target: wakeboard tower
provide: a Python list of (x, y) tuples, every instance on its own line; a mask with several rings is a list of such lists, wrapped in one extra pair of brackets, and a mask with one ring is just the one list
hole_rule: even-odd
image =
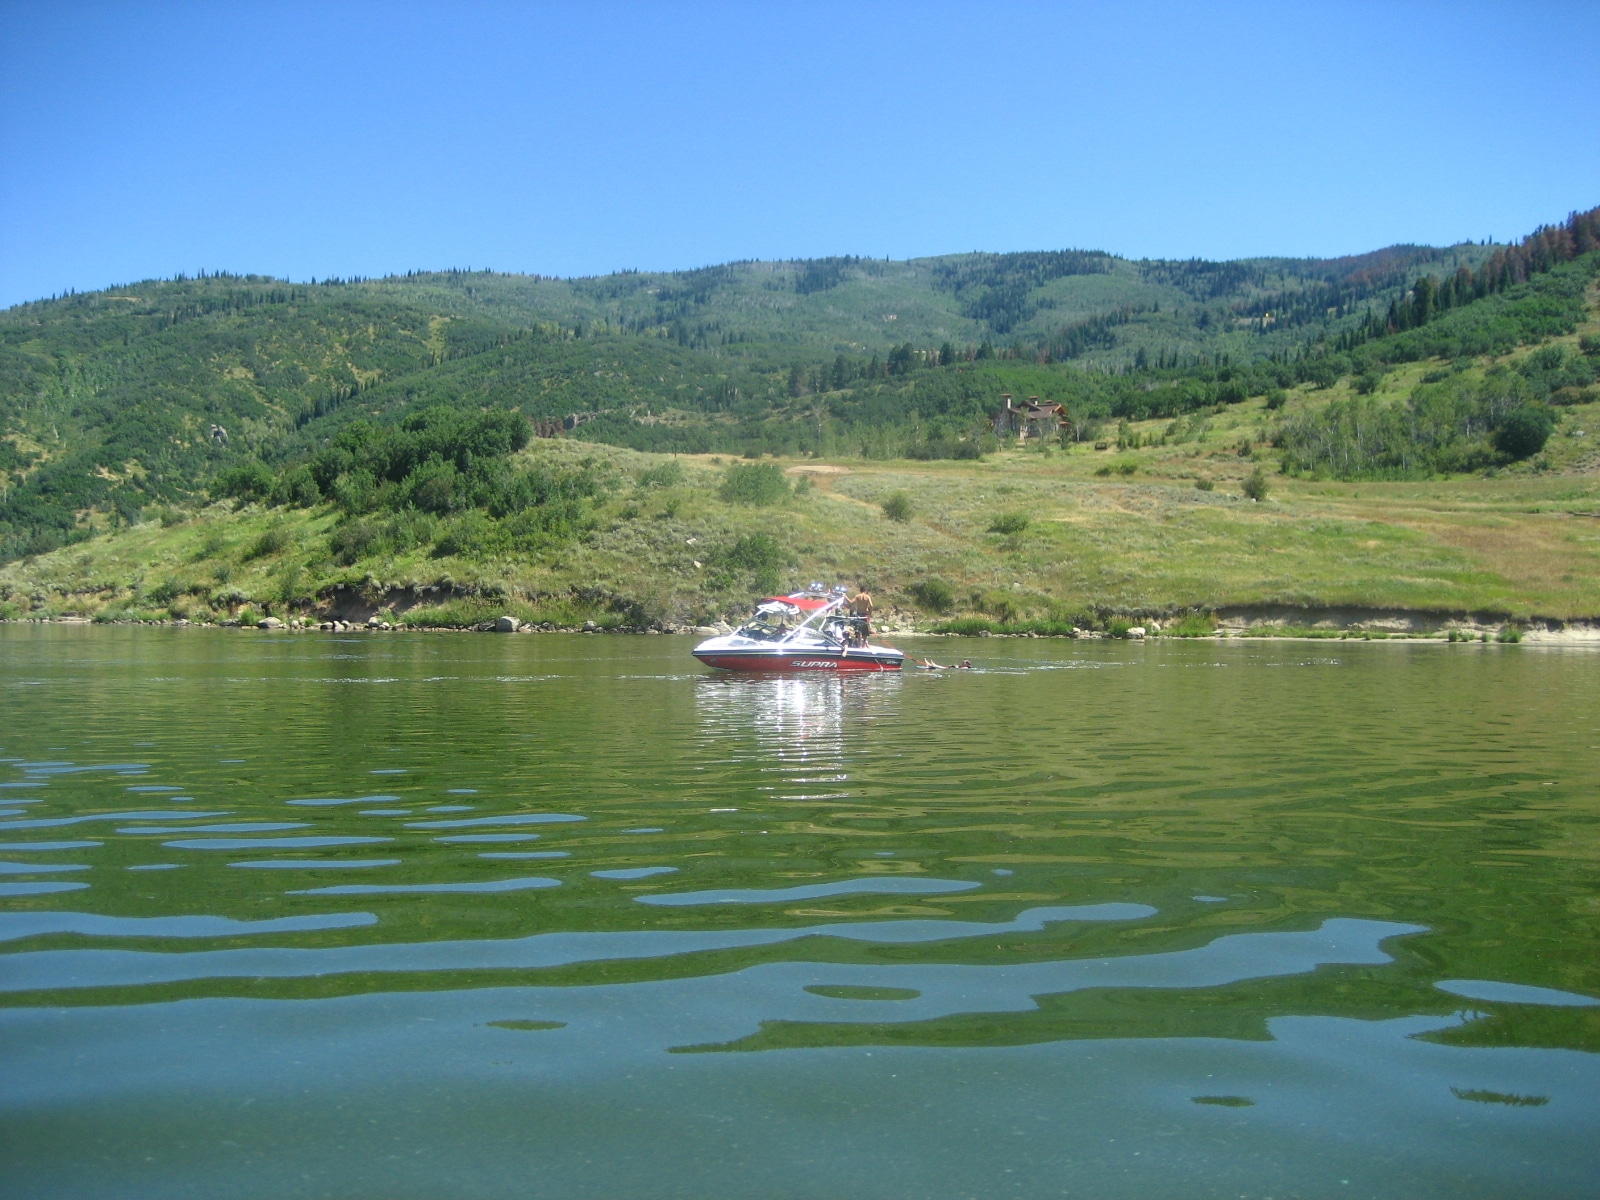
[(732, 633), (715, 637), (698, 644), (691, 653), (705, 665), (724, 670), (751, 672), (844, 671), (900, 671), (905, 655), (897, 648), (869, 644), (859, 633), (860, 623), (847, 612), (848, 596), (844, 587), (827, 588), (815, 582), (805, 591), (768, 598), (758, 604), (753, 618)]

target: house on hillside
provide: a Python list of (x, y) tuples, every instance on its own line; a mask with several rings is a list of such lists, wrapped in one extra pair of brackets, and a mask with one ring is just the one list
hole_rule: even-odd
[(1071, 422), (1063, 405), (1031, 396), (1022, 404), (1016, 404), (1010, 394), (1002, 394), (1002, 407), (991, 417), (991, 426), (998, 437), (1016, 436), (1019, 440), (1058, 438), (1062, 432), (1071, 428)]

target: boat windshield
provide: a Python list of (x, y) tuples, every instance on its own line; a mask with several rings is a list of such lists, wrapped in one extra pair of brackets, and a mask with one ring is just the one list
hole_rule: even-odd
[(815, 617), (826, 614), (831, 608), (808, 614), (799, 606), (775, 599), (759, 605), (753, 618), (736, 631), (738, 635), (752, 640), (769, 641), (783, 641), (804, 627), (812, 636), (820, 633), (813, 622)]
[(769, 641), (780, 640), (794, 629), (794, 624), (781, 614), (758, 614), (754, 619), (739, 628), (736, 632), (740, 636), (754, 640)]

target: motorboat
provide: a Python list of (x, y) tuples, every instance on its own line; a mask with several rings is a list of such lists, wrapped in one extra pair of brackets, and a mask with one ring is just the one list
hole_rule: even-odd
[(753, 618), (730, 634), (713, 637), (697, 645), (691, 653), (701, 662), (722, 670), (754, 672), (842, 671), (898, 671), (903, 665), (904, 653), (893, 647), (867, 644), (858, 632), (858, 622), (847, 613), (848, 597), (843, 587), (827, 589), (818, 583), (804, 591), (768, 598), (757, 604)]

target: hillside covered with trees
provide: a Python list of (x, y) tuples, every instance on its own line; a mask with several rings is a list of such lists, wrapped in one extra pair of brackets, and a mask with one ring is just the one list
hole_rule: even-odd
[[(435, 472), (420, 482), (379, 458), (404, 442), (457, 437), (483, 413), (521, 414), (507, 437), (560, 436), (649, 451), (925, 459), (969, 456), (985, 450), (984, 418), (1003, 391), (1064, 403), (1073, 439), (1117, 438), (1121, 423), (1192, 418), (1299, 386), (1354, 380), (1356, 396), (1323, 412), (1286, 415), (1276, 434), (1286, 471), (1375, 478), (1491, 468), (1535, 453), (1553, 426), (1551, 409), (1583, 395), (1594, 379), (1594, 355), (1557, 350), (1468, 385), (1450, 368), (1401, 402), (1372, 397), (1397, 364), (1440, 358), (1459, 364), (1572, 332), (1600, 258), (1600, 209), (1537, 232), (1516, 246), (1396, 247), (1347, 259), (1137, 262), (1089, 251), (961, 255), (894, 263), (848, 257), (563, 280), (470, 270), (300, 284), (236, 274), (148, 282), (21, 305), (0, 315), (0, 561), (40, 552), (140, 518), (147, 509), (228, 495), (305, 505), (336, 501), (352, 516), (375, 507), (438, 512), (421, 498), (437, 494), (502, 521), (550, 503), (570, 505), (593, 481), (512, 482), (483, 474), (497, 454), (438, 452), (412, 465)], [(511, 512), (506, 487), (541, 497)], [(365, 465), (333, 470), (339, 453)]]

